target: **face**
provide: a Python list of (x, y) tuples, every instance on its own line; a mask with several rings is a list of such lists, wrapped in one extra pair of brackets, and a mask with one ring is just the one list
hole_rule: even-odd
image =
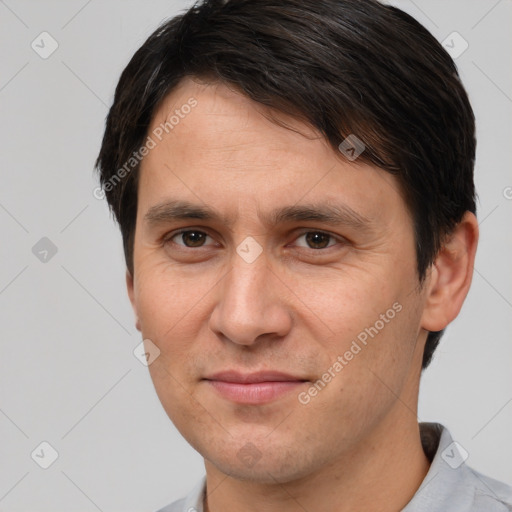
[[(162, 406), (183, 436), (215, 468), (234, 477), (262, 482), (289, 481), (306, 476), (352, 454), (398, 421), (412, 421), (426, 331), (420, 325), (426, 297), (418, 285), (412, 220), (394, 177), (379, 169), (348, 159), (332, 150), (318, 133), (304, 124), (273, 112), (289, 129), (269, 120), (263, 107), (222, 85), (204, 85), (186, 79), (159, 107), (148, 133), (156, 143), (141, 163), (134, 251), (134, 278), (128, 277), (128, 290), (142, 334), (151, 353), (157, 347), (161, 354), (148, 367)], [(161, 125), (170, 119), (166, 134)]]

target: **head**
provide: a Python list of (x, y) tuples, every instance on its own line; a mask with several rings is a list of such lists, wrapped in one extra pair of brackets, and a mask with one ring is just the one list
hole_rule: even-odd
[[(428, 365), (445, 327), (456, 317), (469, 288), (477, 238), (473, 173), (475, 152), (474, 115), (452, 59), (430, 33), (401, 10), (372, 1), (346, 0), (213, 0), (202, 2), (164, 24), (149, 37), (124, 70), (118, 84), (97, 163), (105, 195), (121, 229), (127, 268), (128, 290), (142, 335), (161, 351), (149, 368), (163, 407), (181, 432), (206, 458), (229, 473), (264, 480), (269, 471), (282, 480), (307, 473), (314, 466), (328, 463), (333, 454), (348, 453), (377, 426), (406, 414), (398, 402), (416, 403), (420, 371)], [(301, 379), (294, 392), (260, 405), (236, 403), (221, 397), (206, 378), (228, 369), (283, 371)], [(239, 456), (248, 441), (261, 457), (259, 477)], [(285, 460), (292, 453), (293, 469)]]

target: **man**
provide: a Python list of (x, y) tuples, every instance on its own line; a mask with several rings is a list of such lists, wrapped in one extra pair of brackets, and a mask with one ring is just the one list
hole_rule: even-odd
[(440, 424), (417, 424), (417, 403), (421, 370), (428, 365), (445, 327), (456, 317), (469, 290), (478, 238), (473, 178), (475, 132), (473, 112), (450, 56), (420, 24), (398, 9), (367, 0), (207, 0), (162, 25), (136, 53), (120, 77), (97, 164), (105, 194), (122, 230), (127, 269), (127, 288), (144, 341), (152, 380), (166, 413), (189, 443), (204, 457), (206, 475), (186, 498), (161, 511), (338, 511), (512, 511), (512, 489), (469, 468), (459, 447)]

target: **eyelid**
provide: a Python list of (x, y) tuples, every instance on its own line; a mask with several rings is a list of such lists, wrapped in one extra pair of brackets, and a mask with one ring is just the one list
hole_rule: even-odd
[[(199, 228), (192, 226), (188, 226), (170, 232), (163, 235), (161, 239), (163, 244), (171, 242), (173, 238), (183, 233), (195, 231), (202, 233), (213, 239), (215, 238), (209, 231), (207, 228)], [(342, 244), (347, 244), (348, 240), (343, 237), (321, 229), (309, 228), (299, 228), (299, 231), (294, 236), (294, 241), (308, 233), (319, 233), (328, 236)], [(303, 249), (319, 252), (324, 251), (336, 245), (334, 244), (321, 249), (315, 249), (308, 247), (299, 246)], [(209, 247), (204, 245), (196, 247), (188, 247), (184, 245), (173, 242), (177, 245), (186, 249), (197, 249), (205, 247)]]
[[(338, 242), (338, 243), (347, 244), (348, 240), (343, 237), (321, 229), (309, 228), (303, 228), (295, 235), (294, 240), (295, 241), (302, 236), (309, 233), (317, 233), (322, 234), (328, 236)], [(321, 249), (315, 249), (308, 247), (301, 247), (301, 248), (317, 252), (324, 251), (335, 246), (337, 244), (333, 244)]]
[(181, 247), (183, 247), (186, 249), (197, 249), (206, 246), (192, 247), (188, 247), (184, 245), (176, 243), (172, 239), (181, 234), (189, 232), (198, 232), (204, 234), (214, 240), (214, 237), (204, 228), (197, 228), (193, 227), (187, 227), (178, 229), (167, 233), (162, 236), (161, 240), (163, 244), (170, 242), (172, 242)]

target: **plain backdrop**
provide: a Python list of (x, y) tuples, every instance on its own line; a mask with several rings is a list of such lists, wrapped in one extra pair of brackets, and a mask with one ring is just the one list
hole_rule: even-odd
[[(72, 512), (77, 511), (152, 511), (186, 494), (204, 472), (202, 458), (181, 438), (159, 403), (147, 369), (132, 353), (140, 341), (126, 294), (121, 238), (104, 202), (93, 197), (97, 183), (93, 168), (103, 134), (104, 122), (120, 73), (138, 47), (161, 22), (191, 5), (189, 1), (95, 0), (52, 1), (0, 0), (0, 107), (1, 111), (0, 192), (0, 321), (1, 336), (0, 379), (0, 511)], [(472, 289), (458, 319), (448, 328), (432, 364), (422, 378), (419, 419), (444, 423), (469, 454), (468, 465), (512, 485), (512, 342), (511, 236), (512, 216), (512, 78), (510, 62), (512, 43), (512, 4), (510, 0), (447, 1), (405, 0), (392, 2), (421, 21), (440, 42), (457, 31), (456, 48), (469, 47), (455, 59), (476, 113), (478, 132), (476, 178), (481, 236)], [(51, 461), (53, 450), (59, 456), (46, 470), (39, 464)], [(45, 59), (39, 55), (56, 45), (56, 50)]]

